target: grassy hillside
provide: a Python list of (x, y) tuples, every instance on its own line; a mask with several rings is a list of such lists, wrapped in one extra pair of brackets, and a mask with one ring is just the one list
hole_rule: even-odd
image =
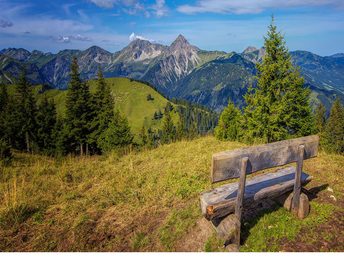
[[(117, 108), (127, 116), (132, 132), (136, 135), (134, 140), (138, 141), (138, 136), (143, 124), (147, 130), (150, 127), (157, 132), (157, 130), (162, 128), (162, 124), (165, 119), (154, 120), (154, 112), (159, 112), (159, 108), (163, 114), (168, 101), (167, 99), (163, 97), (147, 85), (124, 78), (107, 78), (106, 81), (110, 86), (115, 102), (115, 108)], [(95, 92), (96, 88), (96, 80), (90, 80), (89, 83), (91, 92)], [(179, 115), (172, 112), (172, 118), (175, 125), (179, 120)], [(147, 101), (147, 95), (150, 94), (154, 100)], [(178, 105), (172, 104), (174, 106)]]
[[(131, 131), (135, 136), (134, 141), (138, 142), (140, 141), (139, 136), (140, 131), (143, 124), (147, 130), (150, 126), (154, 132), (162, 128), (162, 126), (164, 119), (154, 120), (154, 112), (159, 112), (159, 108), (163, 114), (168, 100), (159, 94), (150, 87), (144, 84), (124, 78), (107, 78), (106, 81), (110, 86), (115, 102), (115, 108), (118, 108), (121, 112), (125, 114), (131, 127)], [(34, 86), (37, 98), (37, 103), (40, 104), (45, 93), (49, 99), (53, 98), (56, 105), (58, 115), (64, 116), (65, 112), (65, 104), (67, 93), (67, 91), (55, 90), (51, 89), (44, 91), (44, 94), (40, 94), (43, 85)], [(90, 92), (94, 93), (96, 89), (96, 80), (94, 79), (89, 81)], [(179, 114), (172, 112), (172, 118), (175, 125), (179, 120)], [(15, 89), (15, 85), (8, 85), (9, 93), (14, 94)], [(154, 100), (147, 101), (147, 95), (150, 94)], [(177, 104), (171, 104), (177, 108)]]
[[(210, 179), (211, 157), (212, 153), (243, 147), (242, 143), (217, 141), (214, 137), (204, 137), (190, 142), (184, 141), (137, 153), (131, 152), (120, 158), (115, 152), (106, 157), (99, 156), (56, 159), (34, 155), (14, 153), (13, 167), (0, 167), (0, 251), (110, 251), (114, 252), (137, 251), (222, 251), (223, 241), (215, 234), (211, 224), (202, 217), (199, 205), (199, 193), (211, 188)], [(304, 189), (310, 200), (310, 214), (302, 221), (293, 217), (277, 204), (262, 203), (243, 211), (244, 221), (242, 228), (243, 241), (241, 245), (241, 251), (344, 251), (344, 156), (329, 155), (320, 151), (317, 158), (304, 161), (304, 171), (314, 178)], [(261, 207), (270, 207), (264, 211)]]

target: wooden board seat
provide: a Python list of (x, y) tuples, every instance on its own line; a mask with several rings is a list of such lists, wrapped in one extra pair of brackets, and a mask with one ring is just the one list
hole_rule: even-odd
[[(247, 178), (246, 181), (244, 199), (243, 204), (246, 205), (254, 202), (258, 202), (267, 199), (272, 198), (287, 192), (293, 189), (295, 182), (295, 174), (296, 168), (293, 166), (286, 166), (286, 167), (274, 170), (255, 177)], [(238, 182), (222, 185), (203, 192), (200, 195), (200, 203), (202, 214), (207, 220), (211, 220), (223, 217), (230, 213), (235, 211), (238, 188)], [(311, 181), (312, 177), (303, 172), (302, 173), (301, 184), (304, 185)]]

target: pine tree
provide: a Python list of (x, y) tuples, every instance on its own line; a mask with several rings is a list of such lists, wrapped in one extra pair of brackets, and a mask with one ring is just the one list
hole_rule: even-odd
[(91, 101), (92, 96), (89, 90), (89, 86), (85, 78), (82, 84), (81, 85), (81, 93), (79, 101), (79, 108), (81, 112), (81, 116), (80, 118), (81, 124), (82, 126), (80, 136), (79, 134), (78, 139), (80, 143), (80, 150), (81, 156), (83, 153), (83, 146), (85, 146), (86, 150), (86, 156), (88, 153), (88, 143), (90, 140), (90, 129), (94, 114), (93, 109), (93, 107)]
[(334, 104), (331, 109), (330, 115), (324, 134), (324, 145), (326, 151), (335, 153), (340, 154), (344, 153), (344, 111), (343, 107), (340, 103), (339, 98), (337, 98)]
[(134, 137), (131, 133), (129, 124), (127, 119), (123, 114), (122, 116), (118, 110), (115, 113), (113, 122), (112, 120), (110, 124), (110, 125), (100, 136), (97, 143), (100, 148), (101, 148), (102, 152), (107, 152), (118, 147), (124, 147), (129, 145), (132, 144), (133, 137)]
[(219, 121), (219, 125), (215, 128), (215, 138), (223, 141), (232, 141), (237, 140), (239, 131), (240, 121), (240, 113), (238, 109), (232, 103), (230, 99), (229, 99), (228, 103), (228, 107), (226, 107), (222, 113)]
[(178, 138), (177, 136), (175, 137), (179, 140), (183, 140), (187, 138), (187, 130), (185, 124), (185, 120), (184, 115), (181, 115), (180, 118), (179, 124), (179, 128), (177, 132)]
[(274, 18), (272, 15), (272, 22), (269, 28), (268, 37), (264, 37), (265, 41), (264, 45), (267, 53), (262, 64), (256, 63), (258, 88), (250, 87), (244, 98), (248, 106), (244, 110), (244, 122), (243, 127), (244, 131), (244, 141), (251, 142), (258, 138), (262, 142), (272, 142), (294, 137), (305, 136), (312, 133), (312, 120), (308, 100), (310, 92), (308, 89), (303, 89), (304, 78), (300, 77), (300, 72), (297, 66), (293, 68), (289, 51), (285, 46), (285, 42), (281, 32), (277, 32), (277, 28), (274, 24)]
[(7, 90), (7, 89), (4, 83), (1, 83), (0, 88), (0, 139), (4, 139), (3, 138), (5, 135), (5, 125), (7, 112), (6, 111), (7, 107), (9, 103), (9, 96)]
[(315, 117), (315, 132), (319, 135), (320, 139), (320, 147), (323, 148), (324, 148), (324, 133), (326, 126), (326, 107), (322, 105), (321, 101), (317, 109)]
[(36, 131), (37, 127), (36, 120), (37, 111), (36, 100), (33, 93), (32, 88), (26, 76), (25, 68), (24, 65), (16, 85), (16, 89), (17, 107), (15, 111), (17, 118), (16, 127), (20, 129), (17, 135), (16, 139), (18, 144), (18, 148), (22, 150), (26, 147), (26, 151), (30, 153), (30, 144), (33, 152), (33, 146), (36, 139)]
[(192, 140), (196, 138), (196, 134), (195, 127), (194, 123), (192, 122), (190, 127), (189, 134), (189, 140)]
[(92, 109), (94, 113), (93, 116), (93, 120), (91, 126), (90, 143), (96, 151), (99, 147), (97, 145), (97, 140), (103, 132), (104, 132), (108, 129), (114, 118), (114, 102), (109, 85), (106, 82), (103, 76), (102, 71), (99, 66), (98, 73), (98, 77), (96, 91), (93, 97), (93, 107)]
[(57, 114), (55, 105), (53, 100), (49, 102), (46, 95), (44, 95), (39, 111), (36, 118), (38, 127), (37, 134), (37, 143), (39, 150), (48, 155), (53, 153), (56, 147), (56, 140), (53, 136), (53, 132), (55, 127)]
[(82, 110), (80, 110), (80, 105), (82, 90), (82, 83), (80, 78), (79, 67), (77, 62), (77, 58), (74, 56), (70, 67), (71, 71), (69, 74), (70, 78), (69, 85), (66, 98), (66, 125), (64, 125), (64, 129), (65, 137), (66, 144), (70, 146), (69, 151), (76, 151), (77, 147), (81, 145), (80, 139), (80, 135), (82, 135), (83, 124), (81, 120)]
[(326, 124), (326, 107), (322, 105), (321, 101), (317, 109), (315, 117), (315, 122), (316, 132), (322, 135), (323, 132)]
[(172, 119), (170, 112), (170, 108), (169, 103), (171, 102), (168, 102), (166, 107), (165, 110), (165, 116), (164, 123), (162, 131), (162, 135), (161, 142), (163, 144), (168, 144), (172, 142), (174, 137), (173, 132), (174, 125)]

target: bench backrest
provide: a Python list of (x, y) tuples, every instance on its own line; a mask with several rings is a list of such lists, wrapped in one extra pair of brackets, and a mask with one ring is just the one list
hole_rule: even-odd
[(258, 146), (246, 147), (239, 149), (217, 153), (212, 155), (211, 174), (211, 183), (214, 183), (234, 178), (240, 177), (242, 158), (248, 157), (247, 175), (264, 169), (285, 165), (297, 161), (298, 146), (305, 145), (303, 159), (307, 159), (316, 157), (318, 153), (319, 139), (318, 135), (309, 136), (277, 142)]

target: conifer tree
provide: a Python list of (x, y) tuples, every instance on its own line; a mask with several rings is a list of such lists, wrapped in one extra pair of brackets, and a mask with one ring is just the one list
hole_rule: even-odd
[(2, 82), (0, 85), (0, 113), (4, 111), (9, 100), (9, 96), (8, 94), (6, 85)]
[(82, 144), (80, 141), (80, 135), (82, 135), (82, 131), (83, 125), (81, 118), (82, 110), (80, 110), (80, 105), (82, 89), (82, 83), (80, 78), (79, 67), (77, 62), (77, 58), (74, 56), (70, 67), (71, 71), (69, 74), (70, 78), (69, 85), (66, 98), (66, 125), (64, 125), (64, 131), (66, 135), (63, 135), (68, 139), (67, 144), (71, 147), (68, 151), (75, 151), (77, 146), (81, 146)]
[(196, 138), (196, 134), (195, 127), (194, 123), (192, 122), (190, 126), (189, 135), (189, 140), (192, 140)]
[(321, 101), (316, 111), (315, 120), (315, 122), (316, 132), (322, 135), (324, 129), (326, 124), (326, 107), (322, 105)]
[(129, 124), (127, 119), (123, 114), (122, 116), (118, 110), (116, 110), (113, 121), (111, 121), (110, 125), (100, 136), (98, 140), (98, 145), (102, 151), (103, 152), (107, 152), (117, 147), (124, 147), (129, 145), (132, 144), (133, 137), (134, 137), (131, 133)]
[(244, 110), (244, 122), (243, 127), (244, 131), (244, 141), (251, 142), (258, 138), (263, 142), (272, 142), (294, 137), (305, 136), (312, 133), (312, 120), (308, 100), (310, 92), (308, 89), (304, 90), (303, 87), (304, 78), (300, 77), (300, 72), (296, 65), (292, 68), (291, 56), (288, 50), (285, 46), (285, 42), (281, 32), (277, 32), (277, 28), (274, 24), (274, 17), (272, 14), (272, 21), (264, 44), (267, 52), (262, 64), (256, 63), (257, 73), (256, 78), (259, 86), (255, 89), (251, 86), (244, 98), (248, 106)]
[(94, 114), (91, 100), (92, 96), (89, 90), (89, 86), (85, 78), (82, 84), (81, 85), (81, 93), (79, 101), (79, 108), (81, 112), (81, 118), (80, 116), (81, 126), (82, 126), (80, 136), (79, 134), (78, 139), (80, 143), (80, 150), (81, 156), (83, 153), (83, 148), (85, 145), (86, 155), (88, 154), (88, 142), (90, 141), (89, 137), (90, 139), (89, 133), (90, 135), (90, 129)]
[(165, 110), (165, 117), (162, 132), (161, 143), (164, 144), (168, 144), (172, 142), (174, 137), (173, 132), (174, 126), (170, 112), (170, 108), (169, 103), (171, 102), (168, 102), (166, 107)]
[(183, 140), (187, 138), (187, 132), (185, 124), (185, 119), (183, 113), (180, 117), (179, 126), (179, 128), (177, 132), (178, 136), (179, 137), (175, 137), (179, 140)]
[(219, 125), (215, 128), (215, 138), (223, 141), (232, 141), (237, 140), (239, 131), (240, 121), (240, 113), (238, 109), (232, 103), (230, 99), (229, 99), (228, 103), (228, 107), (226, 107), (222, 113), (219, 121)]
[(108, 129), (114, 118), (114, 102), (109, 85), (106, 82), (103, 76), (102, 71), (99, 66), (98, 71), (98, 77), (96, 91), (93, 97), (93, 107), (92, 109), (94, 113), (92, 122), (91, 127), (90, 144), (92, 144), (93, 148), (98, 149), (97, 140), (103, 132), (104, 132)]
[(36, 128), (37, 130), (36, 119), (37, 111), (36, 100), (33, 93), (32, 88), (26, 76), (25, 67), (23, 66), (22, 70), (17, 82), (16, 87), (16, 93), (17, 102), (16, 100), (17, 107), (15, 111), (17, 117), (16, 128), (20, 128), (17, 137), (18, 148), (22, 150), (26, 147), (26, 151), (29, 152), (30, 150), (30, 143), (32, 152), (33, 150), (33, 145), (36, 138)]
[(324, 135), (324, 142), (325, 148), (327, 151), (335, 153), (340, 154), (344, 153), (344, 111), (343, 107), (340, 103), (339, 98), (337, 98), (331, 109), (330, 115), (326, 128)]
[(47, 96), (44, 94), (42, 102), (36, 118), (38, 127), (37, 134), (37, 144), (40, 150), (41, 151), (48, 155), (53, 153), (56, 147), (55, 143), (56, 139), (53, 138), (53, 132), (55, 127), (57, 114), (55, 105), (53, 100), (48, 102)]

